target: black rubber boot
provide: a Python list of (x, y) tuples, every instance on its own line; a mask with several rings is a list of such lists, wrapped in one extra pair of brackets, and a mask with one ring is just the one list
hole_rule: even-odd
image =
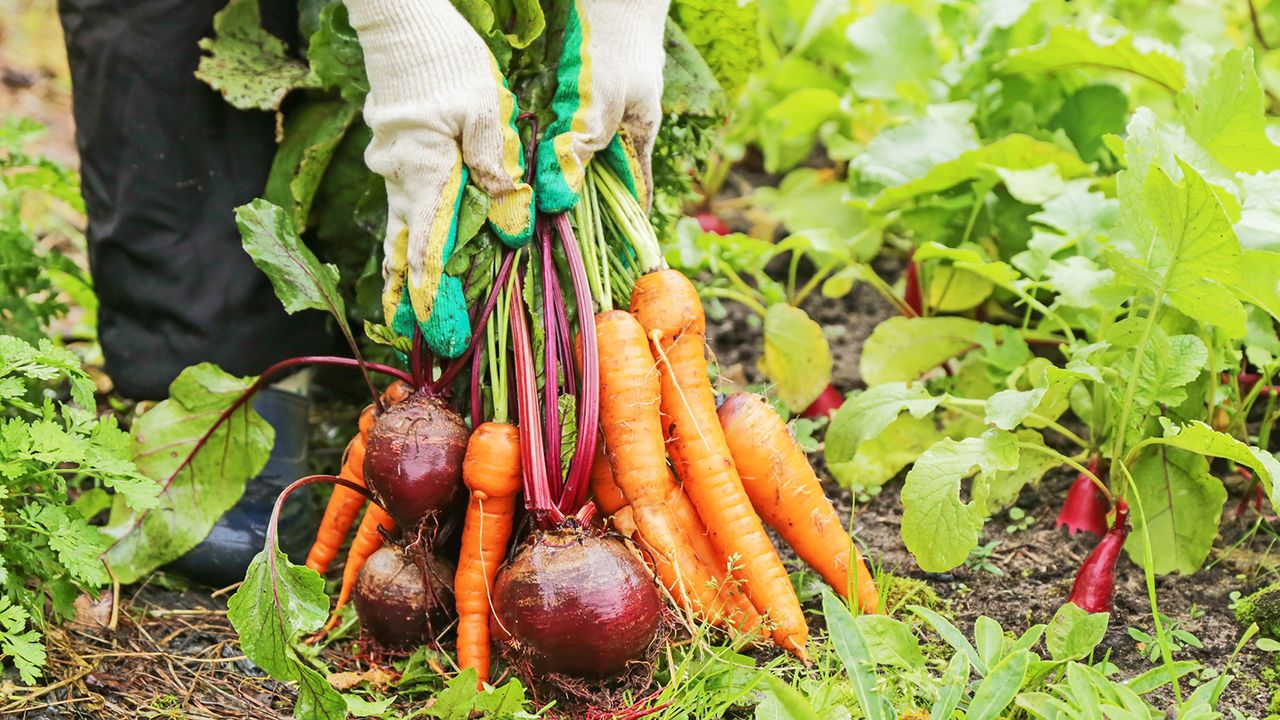
[[(215, 525), (204, 541), (165, 569), (206, 585), (224, 587), (242, 580), (253, 557), (263, 549), (268, 524), (273, 505), (280, 491), (297, 479), (310, 474), (306, 462), (308, 447), (310, 400), (298, 394), (267, 388), (255, 398), (254, 407), (275, 429), (275, 444), (262, 472), (247, 483), (244, 495)], [(303, 488), (289, 496), (281, 511), (278, 536), (280, 548), (295, 562), (302, 563), (318, 522), (318, 511), (310, 488)]]

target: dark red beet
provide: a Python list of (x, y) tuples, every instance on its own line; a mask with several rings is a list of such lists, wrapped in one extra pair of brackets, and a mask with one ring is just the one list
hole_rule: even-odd
[[(1109, 509), (1109, 504), (1106, 498), (1088, 476), (1081, 473), (1070, 488), (1056, 521), (1055, 528), (1067, 527), (1070, 534), (1081, 531), (1089, 532), (1101, 538), (1107, 531), (1106, 519)], [(1089, 462), (1088, 469), (1097, 477), (1100, 467), (1100, 460), (1095, 456)]]
[(718, 216), (712, 212), (704, 210), (696, 213), (693, 216), (698, 222), (702, 230), (720, 235), (727, 235), (732, 232), (726, 223)]
[(461, 484), (461, 468), (469, 433), (461, 417), (440, 398), (420, 392), (389, 409), (376, 420), (369, 433), (364, 468), (366, 485), (400, 527), (410, 532), (435, 513), (445, 510), (458, 494)]
[(923, 315), (923, 302), (918, 267), (913, 257), (909, 257), (904, 279), (903, 302), (918, 316)]
[(829, 384), (811, 404), (801, 413), (802, 418), (815, 419), (832, 416), (844, 403), (844, 395), (837, 390), (834, 386)]
[(423, 570), (407, 559), (398, 547), (385, 545), (369, 557), (361, 569), (354, 591), (354, 604), (363, 629), (382, 645), (393, 647), (420, 645), (448, 626), (456, 612), (452, 586), (455, 569), (453, 565), (430, 554), (425, 555)]
[(536, 533), (498, 574), (494, 589), (495, 616), (491, 620), (491, 632), (512, 659), (527, 664), (534, 672), (549, 672), (586, 677), (613, 675), (623, 670), (628, 662), (644, 658), (655, 638), (659, 623), (660, 600), (648, 571), (619, 540), (574, 529), (561, 529)]
[(1116, 563), (1129, 531), (1127, 503), (1123, 500), (1117, 500), (1115, 522), (1087, 557), (1079, 570), (1068, 601), (1091, 613), (1108, 612), (1112, 609), (1115, 584), (1114, 573)]

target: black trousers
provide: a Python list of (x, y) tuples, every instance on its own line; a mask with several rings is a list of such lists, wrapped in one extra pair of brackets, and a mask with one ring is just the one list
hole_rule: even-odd
[[(227, 0), (59, 0), (70, 63), (76, 133), (88, 219), (89, 263), (100, 303), (99, 332), (107, 370), (122, 395), (137, 399), (164, 398), (170, 381), (187, 365), (208, 360), (235, 374), (258, 374), (277, 359), (325, 351), (329, 346), (323, 314), (309, 311), (286, 316), (268, 281), (243, 250), (232, 209), (261, 194), (274, 152), (274, 119), (270, 113), (237, 111), (194, 76), (200, 53), (196, 42), (212, 33), (212, 18)], [(296, 34), (296, 0), (261, 0), (265, 26), (292, 45)]]

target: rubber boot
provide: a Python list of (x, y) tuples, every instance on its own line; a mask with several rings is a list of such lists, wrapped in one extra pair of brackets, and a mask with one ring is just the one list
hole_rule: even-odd
[[(302, 395), (267, 387), (254, 399), (254, 408), (275, 429), (275, 443), (268, 460), (260, 474), (248, 482), (243, 497), (218, 520), (206, 538), (196, 548), (164, 568), (200, 583), (215, 587), (225, 587), (243, 580), (247, 568), (256, 554), (262, 550), (273, 505), (279, 493), (293, 481), (310, 474), (307, 464), (310, 401)], [(280, 511), (278, 539), (280, 548), (296, 563), (303, 562), (318, 521), (319, 513), (310, 487), (292, 493)]]

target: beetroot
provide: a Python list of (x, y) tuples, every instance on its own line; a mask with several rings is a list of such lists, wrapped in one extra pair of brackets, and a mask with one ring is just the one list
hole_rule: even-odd
[[(1068, 492), (1055, 524), (1055, 528), (1067, 527), (1071, 535), (1082, 530), (1101, 537), (1108, 531), (1106, 519), (1109, 509), (1109, 502), (1087, 474), (1081, 473), (1077, 477)], [(1096, 477), (1100, 469), (1100, 460), (1095, 456), (1089, 461), (1088, 468)]]
[(457, 495), (461, 486), (461, 468), (469, 433), (462, 418), (441, 399), (431, 394), (418, 392), (380, 415), (369, 432), (364, 465), (365, 481), (379, 503), (386, 508), (399, 527), (411, 533), (436, 514), (446, 509)]
[(497, 577), (493, 594), (495, 614), (491, 619), (491, 631), (510, 658), (540, 673), (558, 673), (583, 677), (611, 675), (622, 671), (628, 663), (644, 658), (656, 638), (661, 603), (648, 571), (619, 540), (572, 528), (563, 528), (535, 533)]
[(801, 413), (802, 418), (815, 419), (832, 416), (844, 403), (844, 395), (832, 385), (828, 384), (815, 400)]
[(368, 558), (360, 571), (354, 591), (354, 603), (363, 629), (381, 644), (390, 647), (419, 645), (430, 640), (450, 623), (456, 611), (452, 586), (455, 569), (452, 564), (431, 554), (423, 554), (422, 568), (407, 559), (403, 551), (392, 545), (385, 545)]
[(1086, 558), (1077, 575), (1069, 598), (1070, 602), (1091, 613), (1109, 612), (1112, 607), (1115, 586), (1114, 575), (1115, 566), (1128, 534), (1128, 506), (1124, 500), (1117, 500), (1114, 524)]

